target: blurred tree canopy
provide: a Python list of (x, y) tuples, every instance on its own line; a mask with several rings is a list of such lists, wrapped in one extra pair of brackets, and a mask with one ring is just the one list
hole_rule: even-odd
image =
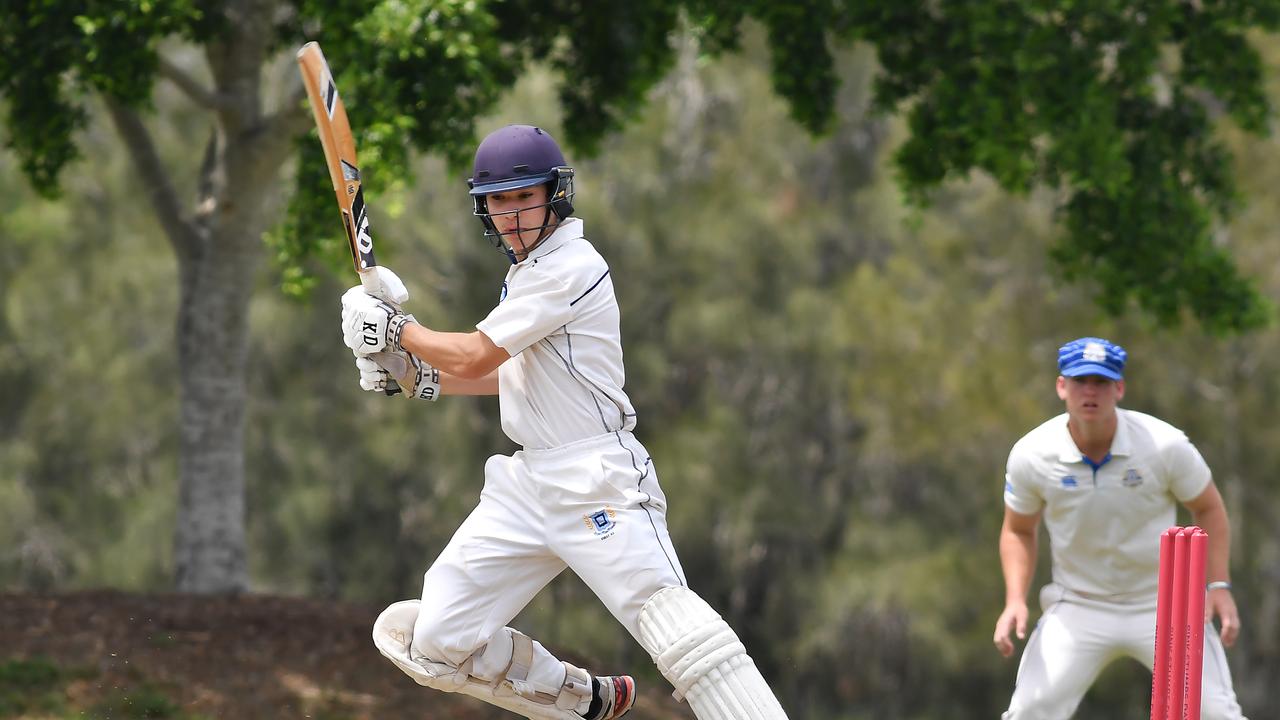
[[(5, 100), (7, 138), (33, 188), (54, 197), (95, 102), (110, 115), (178, 262), (178, 370), (180, 382), (180, 471), (175, 574), (178, 588), (201, 591), (238, 590), (247, 584), (244, 536), (244, 432), (249, 300), (266, 232), (285, 271), (285, 286), (300, 291), (314, 281), (301, 267), (310, 256), (340, 257), (316, 142), (309, 140), (297, 82), (267, 77), (306, 38), (323, 42), (353, 113), (371, 198), (407, 180), (412, 151), (438, 152), (459, 165), (473, 146), (474, 122), (535, 61), (555, 70), (566, 133), (578, 148), (591, 150), (635, 113), (674, 61), (673, 35), (684, 26), (713, 54), (736, 48), (747, 17), (763, 25), (770, 49), (772, 89), (789, 101), (791, 116), (812, 133), (832, 129), (839, 82), (830, 45), (859, 38), (875, 46), (882, 71), (875, 80), (875, 108), (906, 111), (911, 136), (895, 156), (903, 184), (918, 199), (947, 178), (985, 170), (1005, 188), (1023, 191), (1042, 184), (1056, 190), (1067, 233), (1052, 252), (1069, 277), (1095, 282), (1103, 305), (1114, 314), (1131, 299), (1166, 323), (1188, 310), (1214, 331), (1256, 327), (1266, 319), (1266, 304), (1213, 239), (1214, 221), (1226, 219), (1234, 197), (1229, 155), (1211, 134), (1210, 114), (1222, 110), (1248, 131), (1263, 131), (1267, 112), (1258, 57), (1243, 35), (1250, 28), (1275, 28), (1280, 3), (1221, 4), (1092, 2), (730, 2), (723, 0), (647, 0), (643, 2), (416, 0), (377, 3), (270, 0), (159, 0), (116, 5), (83, 0), (20, 0), (0, 7), (0, 94)], [(160, 158), (146, 116), (158, 77), (174, 84), (207, 114), (204, 150), (168, 164)], [(166, 47), (171, 38), (202, 50), (203, 68), (184, 67)], [(299, 156), (295, 193), (280, 192), (287, 158)]]

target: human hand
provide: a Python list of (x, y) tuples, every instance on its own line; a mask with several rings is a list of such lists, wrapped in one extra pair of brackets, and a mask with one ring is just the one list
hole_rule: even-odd
[(1011, 633), (1015, 633), (1018, 640), (1025, 640), (1028, 615), (1028, 609), (1025, 602), (1012, 602), (1007, 604), (997, 621), (993, 637), (993, 641), (997, 649), (1003, 657), (1009, 658), (1014, 652), (1014, 645), (1010, 638)]
[(1238, 611), (1230, 587), (1218, 587), (1208, 591), (1206, 599), (1205, 612), (1205, 619), (1207, 623), (1211, 622), (1216, 614), (1220, 622), (1220, 637), (1225, 647), (1231, 647), (1237, 639), (1241, 626)]
[[(361, 388), (366, 391), (380, 391), (391, 396), (399, 392), (404, 388), (398, 383), (398, 377), (383, 366), (390, 364), (395, 365), (389, 359), (394, 355), (405, 355), (405, 353), (380, 352), (368, 356), (355, 353), (355, 361), (360, 377), (359, 383)], [(403, 363), (407, 365), (407, 358)]]
[(344, 343), (356, 353), (366, 355), (383, 351), (401, 351), (400, 339), (404, 326), (413, 320), (412, 316), (403, 313), (395, 306), (370, 294), (363, 286), (356, 286), (349, 289), (342, 297), (342, 326)]
[(362, 287), (371, 295), (392, 305), (398, 309), (408, 300), (409, 294), (407, 289), (402, 280), (392, 271), (388, 268), (383, 266), (376, 266), (360, 273)]
[(356, 364), (360, 374), (360, 383), (363, 390), (370, 391), (385, 390), (390, 387), (399, 386), (391, 394), (403, 389), (408, 397), (435, 401), (440, 395), (438, 371), (407, 352), (399, 351), (385, 351), (366, 355), (356, 354)]

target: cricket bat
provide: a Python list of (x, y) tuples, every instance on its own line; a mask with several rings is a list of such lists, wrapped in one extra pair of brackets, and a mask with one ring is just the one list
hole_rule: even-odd
[[(355, 268), (366, 291), (393, 305), (396, 301), (386, 292), (373, 269), (376, 265), (366, 206), (362, 195), (361, 178), (354, 139), (343, 101), (339, 95), (330, 70), (318, 42), (309, 42), (298, 51), (297, 57), (304, 85), (313, 113), (350, 248)], [(386, 391), (389, 396), (401, 391), (393, 382)]]

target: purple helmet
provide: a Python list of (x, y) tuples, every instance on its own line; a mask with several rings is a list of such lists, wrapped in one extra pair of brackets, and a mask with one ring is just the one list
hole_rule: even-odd
[[(573, 213), (573, 169), (566, 164), (563, 154), (555, 140), (542, 128), (526, 125), (509, 125), (489, 134), (480, 144), (476, 152), (473, 172), (467, 183), (474, 202), (474, 214), (481, 218), (487, 236), (515, 262), (515, 256), (505, 243), (487, 208), (486, 195), (504, 192), (545, 184), (548, 188), (547, 212), (541, 226), (539, 242), (562, 220)], [(550, 219), (553, 212), (557, 219)]]

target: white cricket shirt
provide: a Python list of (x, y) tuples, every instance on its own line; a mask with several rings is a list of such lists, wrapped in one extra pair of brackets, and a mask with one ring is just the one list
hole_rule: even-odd
[(571, 217), (507, 273), (498, 305), (476, 328), (513, 357), (499, 367), (499, 399), (503, 432), (515, 442), (529, 449), (546, 449), (611, 432), (634, 429), (635, 413), (623, 387), (625, 379), (621, 342), (619, 310), (606, 261), (583, 236), (583, 221)]
[(1072, 591), (1089, 595), (1142, 597), (1154, 594), (1158, 588), (1159, 535), (1176, 523), (1176, 501), (1191, 501), (1208, 487), (1212, 476), (1203, 458), (1182, 431), (1164, 421), (1139, 412), (1117, 409), (1117, 429), (1108, 460), (1095, 469), (1082, 455), (1069, 434), (1066, 414), (1050, 419), (1015, 443), (1008, 460), (1004, 500), (1009, 509), (1024, 514), (1042, 513), (1051, 540), (1053, 581)]

